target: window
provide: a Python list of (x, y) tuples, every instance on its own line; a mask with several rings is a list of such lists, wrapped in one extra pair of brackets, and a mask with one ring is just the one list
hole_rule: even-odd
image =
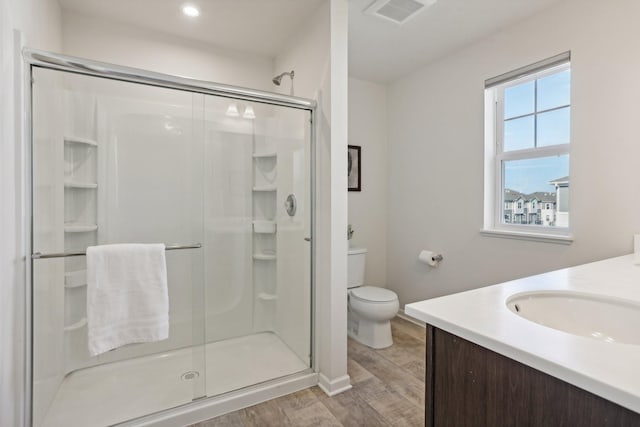
[[(570, 53), (565, 53), (486, 81), (485, 103), (485, 229), (517, 234), (532, 233), (559, 236), (569, 236), (569, 168), (571, 93)], [(511, 218), (503, 210), (506, 201), (519, 197), (524, 200), (545, 200), (544, 207), (551, 211), (548, 216), (556, 220), (540, 221), (535, 214)], [(533, 201), (530, 206), (535, 210), (537, 202)], [(518, 201), (517, 208), (522, 210), (522, 202)]]

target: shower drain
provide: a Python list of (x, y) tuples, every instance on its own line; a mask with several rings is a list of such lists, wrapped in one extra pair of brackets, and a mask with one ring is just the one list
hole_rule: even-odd
[(185, 381), (193, 380), (199, 377), (199, 372), (197, 371), (187, 371), (181, 375), (181, 379)]

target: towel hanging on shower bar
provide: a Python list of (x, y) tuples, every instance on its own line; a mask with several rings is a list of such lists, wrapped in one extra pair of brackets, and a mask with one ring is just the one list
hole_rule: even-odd
[(167, 340), (169, 332), (169, 308), (166, 265), (164, 244), (113, 244), (87, 247), (87, 308), (89, 353), (94, 356), (127, 344)]

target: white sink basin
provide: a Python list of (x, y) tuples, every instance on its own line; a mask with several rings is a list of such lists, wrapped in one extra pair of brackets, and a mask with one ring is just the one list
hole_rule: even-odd
[(640, 304), (630, 301), (590, 294), (564, 291), (540, 291), (515, 294), (508, 298), (506, 302), (508, 308), (516, 314), (532, 322), (561, 331), (610, 343), (619, 343), (640, 345)]

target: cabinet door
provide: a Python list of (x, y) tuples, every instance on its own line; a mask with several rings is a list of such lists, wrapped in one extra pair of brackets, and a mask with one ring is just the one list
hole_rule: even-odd
[(457, 427), (550, 426), (631, 426), (640, 425), (640, 414), (636, 413), (579, 388), (454, 335), (428, 325), (427, 336), (426, 426), (446, 426)]

